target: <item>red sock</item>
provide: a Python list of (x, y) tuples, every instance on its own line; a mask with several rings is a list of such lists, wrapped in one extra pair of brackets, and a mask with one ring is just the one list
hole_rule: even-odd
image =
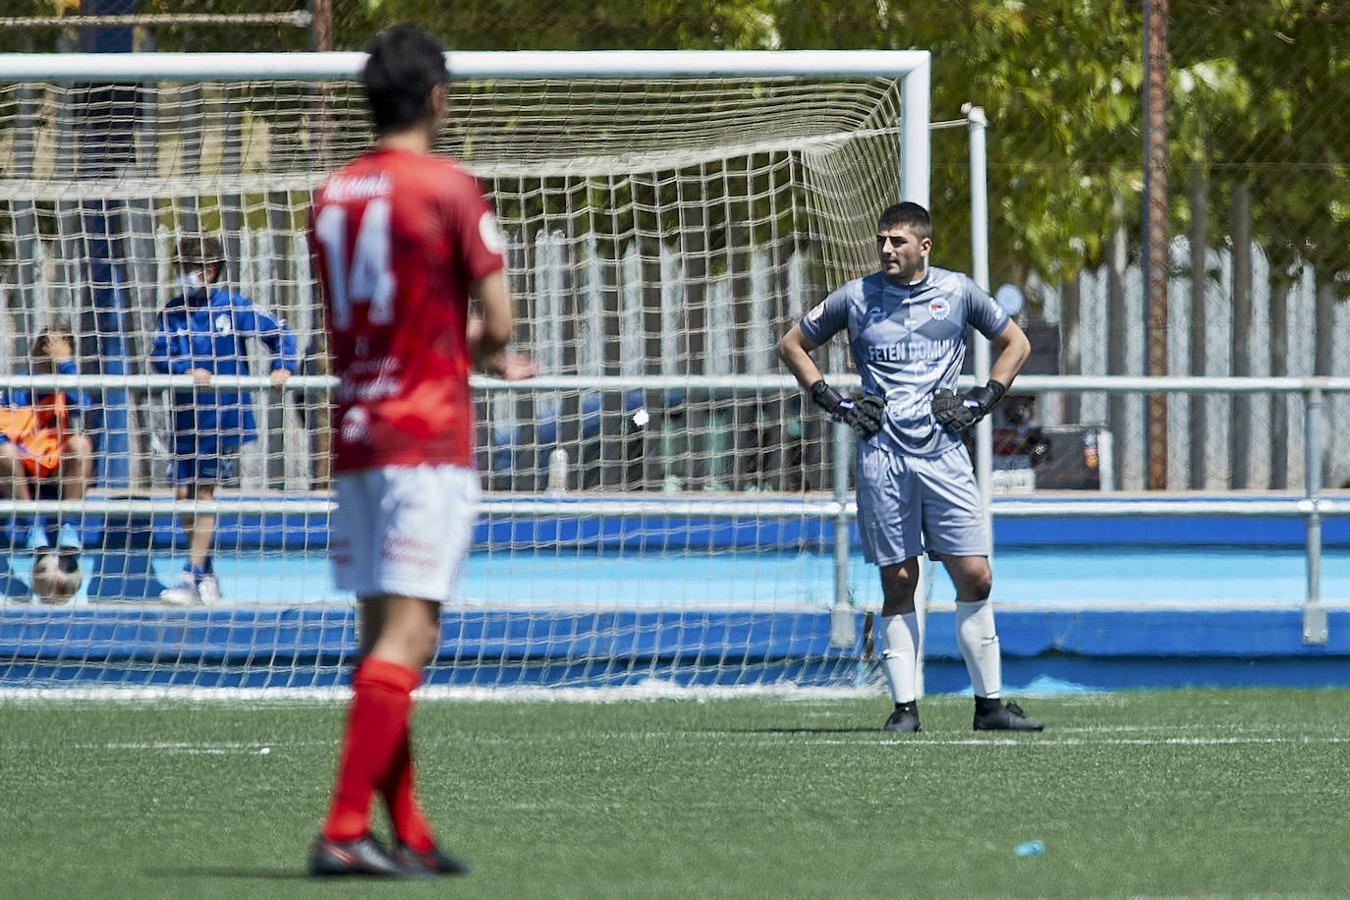
[(366, 658), (353, 679), (354, 696), (351, 702), (330, 809), (322, 830), (326, 838), (339, 841), (354, 840), (369, 831), (369, 807), (374, 791), (388, 776), (391, 764), (406, 739), (412, 692), (420, 680), (420, 674), (416, 671), (380, 658)]
[(411, 755), (411, 732), (407, 729), (403, 740), (396, 751), (387, 776), (380, 788), (397, 836), (402, 842), (418, 852), (423, 852), (432, 848), (434, 843), (430, 828), (416, 798), (414, 790), (414, 768)]

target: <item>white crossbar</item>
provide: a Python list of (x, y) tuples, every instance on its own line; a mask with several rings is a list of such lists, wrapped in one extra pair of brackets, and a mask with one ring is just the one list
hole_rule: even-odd
[[(452, 77), (460, 79), (715, 77), (832, 77), (901, 76), (930, 64), (928, 51), (833, 50), (751, 51), (662, 51), (600, 50), (592, 51), (453, 51), (445, 54)], [(305, 53), (0, 54), (0, 81), (178, 81), (229, 80), (242, 78), (303, 80), (356, 77), (367, 56), (359, 52)]]

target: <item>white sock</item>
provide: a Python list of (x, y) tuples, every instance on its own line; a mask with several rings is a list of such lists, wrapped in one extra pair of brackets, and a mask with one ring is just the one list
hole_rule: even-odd
[(882, 659), (890, 686), (892, 698), (895, 703), (913, 702), (916, 698), (918, 629), (916, 611), (903, 614), (880, 617), (881, 629), (884, 640)]
[(975, 696), (994, 699), (999, 697), (1001, 688), (1001, 656), (999, 642), (995, 627), (992, 607), (987, 599), (973, 602), (959, 600), (956, 604), (956, 632), (957, 642), (967, 668)]

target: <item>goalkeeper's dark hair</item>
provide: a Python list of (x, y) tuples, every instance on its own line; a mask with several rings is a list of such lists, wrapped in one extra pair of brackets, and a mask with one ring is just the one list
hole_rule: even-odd
[(931, 239), (932, 228), (930, 215), (927, 209), (916, 203), (905, 201), (888, 206), (880, 215), (878, 221), (878, 233), (884, 232), (896, 227), (907, 227), (917, 240)]
[(369, 56), (361, 75), (369, 105), (374, 129), (377, 135), (409, 129), (426, 120), (431, 115), (427, 101), (436, 85), (446, 83), (449, 78), (444, 56), (445, 47), (437, 38), (412, 26), (397, 25), (380, 32), (371, 39), (365, 48)]

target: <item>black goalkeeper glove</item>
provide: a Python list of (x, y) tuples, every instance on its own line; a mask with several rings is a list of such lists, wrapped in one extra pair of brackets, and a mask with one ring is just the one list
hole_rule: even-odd
[(811, 385), (810, 393), (813, 401), (831, 415), (834, 420), (849, 425), (863, 439), (870, 438), (881, 429), (885, 414), (885, 401), (880, 397), (868, 395), (853, 399), (846, 399), (822, 379)]
[(932, 395), (932, 410), (937, 423), (950, 433), (959, 433), (971, 427), (991, 411), (1006, 393), (1006, 388), (999, 382), (991, 380), (984, 386), (976, 387), (960, 396), (950, 389), (940, 389)]

